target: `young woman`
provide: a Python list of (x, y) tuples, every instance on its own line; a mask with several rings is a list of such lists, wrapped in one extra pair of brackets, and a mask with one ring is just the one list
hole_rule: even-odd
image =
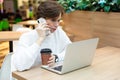
[[(41, 55), (40, 53), (41, 49), (46, 48), (50, 48), (52, 50), (52, 54), (50, 58), (49, 57), (48, 65), (50, 66), (54, 64), (55, 63), (55, 59), (57, 56), (59, 60), (63, 60), (64, 59), (65, 49), (68, 44), (71, 43), (70, 39), (68, 38), (66, 34), (61, 28), (59, 25), (59, 21), (60, 21), (64, 11), (63, 10), (63, 9), (57, 2), (53, 1), (47, 1), (40, 3), (40, 4), (38, 8), (38, 15), (37, 13), (38, 19), (45, 19), (46, 22), (40, 23), (39, 23), (37, 28), (27, 33), (25, 33), (20, 37), (17, 49), (15, 53), (13, 54), (12, 59), (12, 71), (16, 70), (21, 71), (28, 69), (36, 65), (41, 64)], [(49, 32), (51, 33), (48, 33)]]

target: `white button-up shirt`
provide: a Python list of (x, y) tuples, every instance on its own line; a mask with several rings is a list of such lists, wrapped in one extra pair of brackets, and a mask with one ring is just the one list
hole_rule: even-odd
[(39, 45), (35, 43), (36, 41), (39, 37), (36, 31), (37, 30), (33, 30), (27, 33), (25, 33), (20, 37), (19, 42), (17, 46), (17, 50), (16, 51), (12, 56), (12, 71), (17, 70), (22, 71), (27, 69), (31, 69), (30, 68), (41, 63), (41, 55), (40, 53), (41, 49), (46, 48), (50, 48), (52, 51), (52, 53), (58, 55), (59, 59), (59, 60), (63, 60), (65, 53), (65, 49), (69, 43), (71, 43), (70, 39), (68, 37), (65, 32), (60, 28), (62, 27), (58, 27), (55, 32), (46, 37), (46, 38), (41, 45)]

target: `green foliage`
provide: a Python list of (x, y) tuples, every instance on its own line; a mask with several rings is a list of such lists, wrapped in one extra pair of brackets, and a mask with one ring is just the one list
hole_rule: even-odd
[(72, 12), (70, 11), (80, 10), (93, 11), (97, 11), (112, 12), (120, 12), (120, 0), (57, 0), (59, 4), (61, 4), (64, 8), (67, 13)]
[(4, 31), (9, 30), (9, 25), (8, 20), (4, 19), (1, 21), (0, 22), (0, 31)]

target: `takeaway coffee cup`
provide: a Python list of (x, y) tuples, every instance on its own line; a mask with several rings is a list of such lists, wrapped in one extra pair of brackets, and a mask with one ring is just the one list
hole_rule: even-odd
[(51, 57), (51, 53), (52, 53), (51, 49), (47, 48), (43, 48), (45, 49), (41, 49), (40, 53), (41, 53), (42, 65), (47, 65), (50, 57)]

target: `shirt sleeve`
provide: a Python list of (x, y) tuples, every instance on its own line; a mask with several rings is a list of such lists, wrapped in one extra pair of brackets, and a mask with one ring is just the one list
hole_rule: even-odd
[(58, 41), (59, 47), (58, 46), (59, 50), (59, 53), (55, 55), (57, 55), (59, 59), (59, 61), (60, 61), (64, 59), (66, 49), (68, 44), (73, 43), (71, 41), (65, 32), (60, 28), (59, 33), (59, 43)]
[(65, 51), (64, 49), (61, 53), (57, 54), (58, 58), (59, 62), (60, 61), (64, 60), (65, 52)]
[(31, 68), (35, 61), (39, 53), (37, 53), (39, 49), (39, 45), (35, 43), (35, 39), (30, 39), (30, 38), (34, 38), (35, 36), (30, 35), (30, 37), (29, 39), (29, 35), (30, 34), (26, 35), (21, 36), (21, 37), (18, 44), (16, 52), (15, 51), (14, 56), (13, 60), (15, 60), (13, 62), (15, 66), (15, 68), (19, 71), (21, 71)]

